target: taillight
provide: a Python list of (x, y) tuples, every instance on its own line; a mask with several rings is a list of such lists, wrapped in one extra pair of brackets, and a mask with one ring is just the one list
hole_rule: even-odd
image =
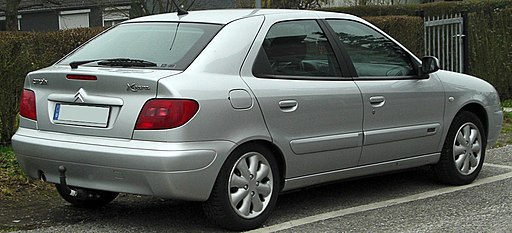
[(145, 103), (145, 104), (139, 115), (135, 128), (137, 130), (146, 130), (169, 129), (181, 126), (188, 122), (197, 112), (199, 108), (199, 106), (197, 102), (193, 100), (175, 99), (152, 99)]
[(33, 120), (37, 120), (36, 107), (35, 94), (32, 90), (24, 89), (22, 93), (20, 104), (20, 115), (26, 118), (32, 119)]

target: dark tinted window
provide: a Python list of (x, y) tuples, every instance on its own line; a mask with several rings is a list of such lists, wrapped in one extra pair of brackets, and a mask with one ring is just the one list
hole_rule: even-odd
[(410, 55), (395, 43), (373, 29), (361, 23), (347, 20), (328, 20), (329, 25), (333, 28), (351, 59), (359, 76), (407, 76), (416, 74)]
[(220, 29), (221, 25), (185, 23), (135, 23), (131, 24), (122, 24), (99, 36), (65, 59), (60, 63), (68, 64), (73, 61), (100, 59), (120, 58), (141, 59), (157, 63), (157, 67), (171, 69), (176, 69), (181, 70), (186, 68), (195, 58)]
[(327, 77), (340, 76), (339, 66), (335, 57), (332, 49), (324, 33), (315, 20), (303, 20), (301, 21), (295, 21), (281, 22), (276, 24), (271, 27), (266, 36), (256, 62), (253, 68), (253, 72), (255, 76), (294, 76), (317, 77)]

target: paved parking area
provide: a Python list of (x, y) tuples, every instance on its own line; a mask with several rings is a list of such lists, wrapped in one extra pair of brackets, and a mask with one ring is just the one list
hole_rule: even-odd
[[(250, 232), (274, 232), (278, 231), (297, 232), (338, 232), (387, 231), (391, 232), (410, 231), (422, 231), (426, 232), (439, 231), (459, 232), (465, 229), (471, 232), (475, 231), (484, 232), (488, 231), (497, 232), (506, 229), (512, 230), (512, 222), (510, 218), (510, 205), (512, 197), (506, 198), (506, 193), (511, 192), (512, 182), (512, 166), (492, 164), (485, 164), (485, 169), (502, 170), (507, 173), (494, 175), (479, 179), (470, 185), (440, 188), (429, 191), (341, 209), (309, 216), (265, 227)], [(494, 193), (499, 191), (505, 194), (505, 199), (496, 199)]]
[[(264, 227), (251, 232), (477, 232), (512, 232), (512, 145), (488, 151), (485, 165), (480, 175), (474, 183), (464, 186), (448, 186), (436, 182), (429, 168), (420, 168), (392, 174), (331, 184), (284, 194), (280, 196), (276, 208)], [(176, 201), (130, 195), (122, 195), (111, 204), (99, 210), (82, 210), (74, 208), (64, 203), (50, 208), (41, 214), (47, 216), (45, 227), (32, 230), (27, 232), (220, 232), (219, 228), (211, 225), (205, 220), (199, 203)]]

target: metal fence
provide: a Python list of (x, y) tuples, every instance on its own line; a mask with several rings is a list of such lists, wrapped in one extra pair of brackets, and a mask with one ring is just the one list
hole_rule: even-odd
[(435, 56), (440, 60), (440, 64), (442, 69), (456, 72), (467, 73), (468, 64), (467, 43), (467, 13), (458, 13), (456, 14), (437, 16), (428, 16), (424, 17), (424, 34), (425, 48), (424, 46), (425, 55)]

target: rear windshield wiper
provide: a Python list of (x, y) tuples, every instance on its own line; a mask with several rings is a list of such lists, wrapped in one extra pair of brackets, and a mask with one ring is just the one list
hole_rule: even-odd
[(152, 62), (138, 59), (120, 58), (116, 58), (118, 59), (109, 59), (98, 62), (98, 65), (112, 66), (129, 67), (152, 67), (157, 66), (157, 64)]
[(98, 65), (110, 66), (115, 67), (153, 67), (157, 66), (157, 64), (152, 62), (138, 59), (122, 58), (117, 58), (113, 59), (98, 59), (88, 60), (78, 61), (74, 61), (69, 64), (73, 70), (74, 69), (76, 68), (80, 65), (98, 61)]
[(97, 61), (103, 60), (105, 59), (92, 59), (94, 60), (90, 60), (74, 61), (69, 63), (70, 67), (73, 69), (79, 68), (78, 67), (78, 66), (89, 63)]

